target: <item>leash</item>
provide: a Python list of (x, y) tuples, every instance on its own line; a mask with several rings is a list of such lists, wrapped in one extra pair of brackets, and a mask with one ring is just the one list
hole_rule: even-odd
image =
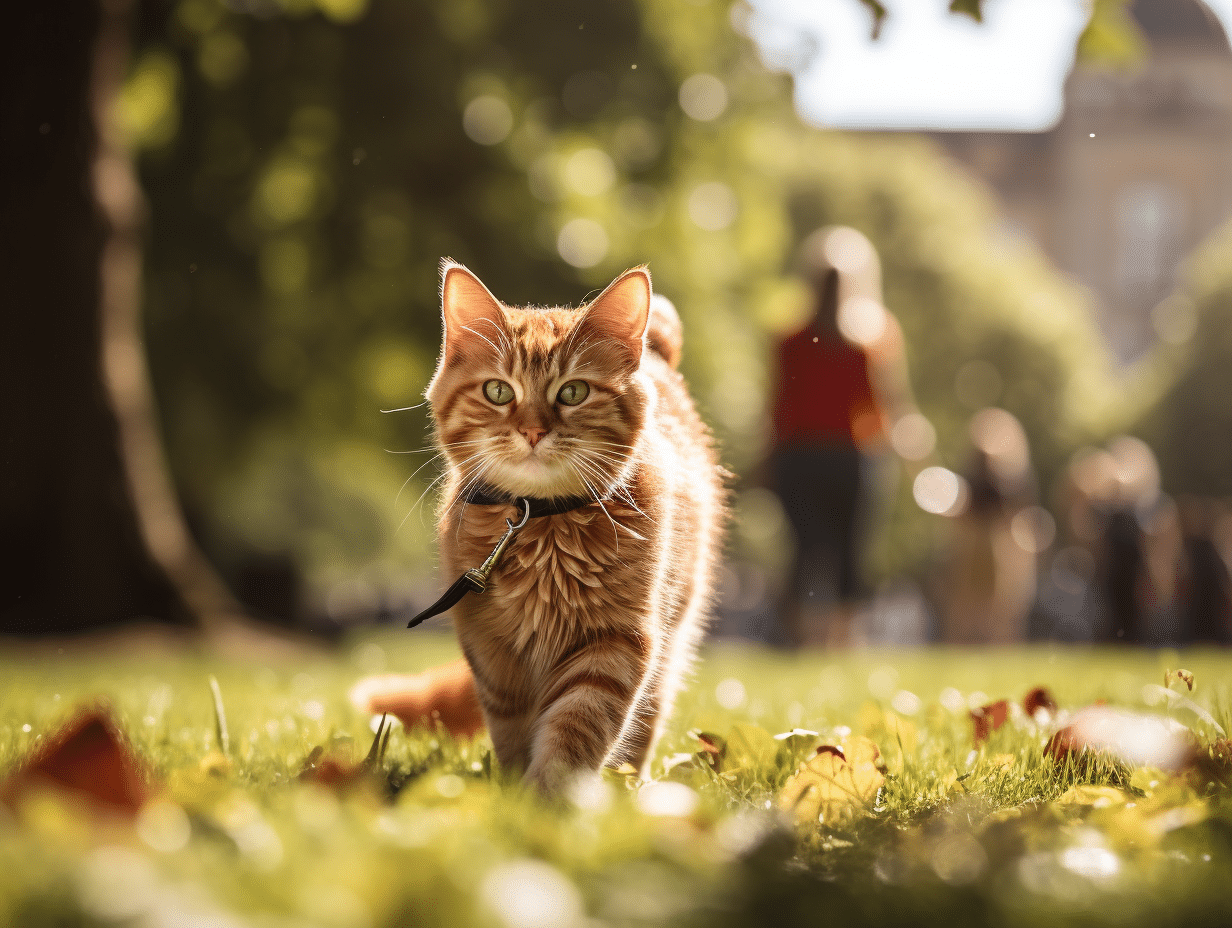
[(562, 514), (596, 501), (590, 497), (566, 497), (558, 499), (549, 499), (522, 497), (511, 498), (485, 486), (481, 486), (467, 495), (466, 502), (475, 505), (517, 505), (522, 511), (521, 520), (515, 524), (512, 519), (506, 518), (506, 530), (487, 557), (479, 567), (469, 569), (451, 585), (438, 601), (411, 619), (406, 628), (413, 628), (428, 619), (449, 610), (471, 592), (482, 594), (486, 589), (489, 576), (495, 569), (506, 548), (530, 519)]

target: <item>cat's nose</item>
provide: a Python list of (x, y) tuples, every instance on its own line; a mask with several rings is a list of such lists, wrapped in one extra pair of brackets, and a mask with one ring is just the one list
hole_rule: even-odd
[(522, 427), (518, 430), (526, 439), (533, 449), (538, 443), (547, 433), (546, 429), (538, 427)]

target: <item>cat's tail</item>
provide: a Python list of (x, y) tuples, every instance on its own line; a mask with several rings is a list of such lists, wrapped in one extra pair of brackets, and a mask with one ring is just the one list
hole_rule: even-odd
[(656, 293), (652, 298), (649, 319), (647, 324), (646, 341), (648, 347), (660, 355), (673, 368), (677, 367), (681, 358), (682, 344), (682, 324), (673, 303), (666, 297)]

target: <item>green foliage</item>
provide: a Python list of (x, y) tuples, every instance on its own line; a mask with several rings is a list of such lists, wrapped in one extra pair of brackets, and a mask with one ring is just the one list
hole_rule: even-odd
[[(1176, 656), (1129, 652), (1022, 650), (987, 654), (935, 651), (912, 654), (790, 655), (712, 648), (669, 726), (648, 788), (616, 772), (586, 783), (560, 802), (547, 804), (492, 770), (488, 738), (457, 741), (430, 729), (395, 730), (374, 785), (333, 790), (299, 778), (315, 750), (358, 763), (374, 738), (367, 721), (346, 703), (345, 688), (362, 672), (421, 669), (457, 655), (452, 640), (399, 633), (354, 641), (343, 655), (229, 659), (213, 654), (7, 652), (0, 661), (0, 772), (4, 775), (67, 718), (81, 698), (105, 696), (161, 789), (135, 820), (99, 818), (54, 793), (34, 791), (12, 810), (0, 805), (0, 922), (31, 928), (69, 924), (300, 924), (318, 926), (722, 925), (809, 924), (834, 916), (852, 924), (1203, 925), (1226, 904), (1232, 810), (1225, 786), (1102, 762), (1055, 764), (1042, 753), (1047, 730), (1017, 716), (975, 746), (967, 707), (1046, 684), (1066, 710), (1100, 699), (1141, 708), (1145, 684), (1157, 682)], [(829, 828), (793, 822), (773, 807), (785, 780), (817, 743), (871, 737), (885, 759), (885, 784), (869, 807)], [(1228, 723), (1228, 659), (1210, 652), (1185, 655), (1197, 683), (1193, 698)], [(211, 674), (225, 698), (232, 750), (228, 760), (217, 753)], [(723, 732), (718, 766), (702, 758), (694, 728)]]
[(1126, 8), (1130, 0), (1094, 0), (1088, 22), (1078, 40), (1077, 53), (1079, 58), (1087, 63), (1117, 68), (1131, 67), (1143, 58), (1146, 50), (1146, 40), (1137, 24)]
[[(845, 223), (865, 231), (882, 253), (887, 303), (903, 324), (920, 405), (937, 426), (944, 461), (962, 466), (968, 408), (955, 396), (955, 377), (972, 360), (993, 365), (1004, 387), (985, 396), (1022, 418), (1042, 470), (1049, 475), (1106, 403), (1098, 385), (1104, 370), (1081, 295), (1054, 275), (1036, 254), (992, 233), (993, 213), (985, 199), (920, 142), (823, 132), (802, 126), (792, 111), (788, 78), (768, 72), (742, 29), (743, 6), (641, 0), (579, 8), (562, 2), (283, 2), (255, 17), (219, 0), (180, 0), (166, 21), (150, 25), (127, 95), (149, 126), (179, 125), (175, 136), (144, 129), (142, 177), (152, 209), (148, 258), (148, 341), (171, 463), (187, 507), (222, 560), (251, 551), (290, 551), (320, 587), (364, 569), (379, 577), (429, 564), (430, 498), (411, 514), (433, 477), (424, 407), (383, 415), (378, 410), (416, 406), (432, 370), (438, 341), (437, 263), (445, 255), (466, 263), (508, 302), (576, 303), (628, 266), (649, 262), (657, 289), (676, 301), (686, 325), (684, 370), (733, 470), (748, 474), (767, 453), (768, 354), (774, 339), (802, 322), (809, 310), (790, 261), (795, 245), (818, 224)], [(931, 532), (898, 479), (895, 525), (884, 537), (883, 571), (919, 564)], [(152, 91), (147, 62), (167, 62), (173, 104)]]
[(1180, 344), (1166, 347), (1157, 360), (1156, 379), (1163, 382), (1156, 390), (1157, 400), (1142, 413), (1134, 429), (1157, 450), (1165, 489), (1172, 493), (1232, 497), (1232, 444), (1226, 437), (1232, 434), (1232, 399), (1226, 386), (1232, 366), (1232, 229), (1226, 226), (1214, 233), (1190, 261), (1185, 284), (1156, 312), (1165, 312), (1182, 323), (1177, 333)]

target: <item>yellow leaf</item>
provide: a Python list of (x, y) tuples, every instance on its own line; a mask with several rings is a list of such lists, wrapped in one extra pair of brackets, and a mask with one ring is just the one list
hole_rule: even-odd
[(1076, 785), (1071, 787), (1060, 797), (1056, 801), (1057, 806), (1088, 806), (1094, 808), (1102, 808), (1123, 805), (1128, 801), (1129, 796), (1121, 790), (1111, 787), (1105, 787), (1089, 785)]
[(904, 754), (910, 755), (915, 753), (918, 742), (917, 728), (914, 723), (894, 713), (886, 712), (884, 718), (884, 726), (890, 742), (900, 744)]
[(793, 814), (799, 824), (820, 823), (827, 826), (834, 826), (850, 820), (862, 812), (875, 798), (885, 780), (880, 754), (875, 744), (867, 738), (855, 736), (846, 741), (841, 752), (834, 748), (824, 749), (800, 766), (790, 777), (780, 793), (779, 807)]

